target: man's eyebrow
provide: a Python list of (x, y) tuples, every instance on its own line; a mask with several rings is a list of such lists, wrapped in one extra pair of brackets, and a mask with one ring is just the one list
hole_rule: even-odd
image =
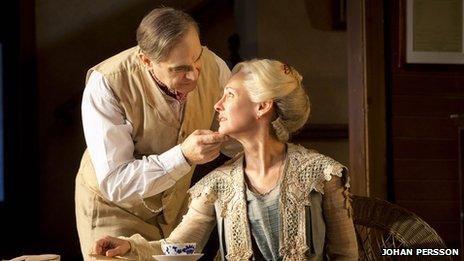
[(180, 65), (178, 66), (177, 66), (169, 68), (169, 70), (189, 70), (193, 67), (189, 65)]
[[(190, 65), (177, 65), (179, 66), (174, 66), (169, 68), (169, 70), (188, 70), (192, 69), (192, 66)], [(198, 57), (195, 61), (196, 63), (201, 57), (203, 52), (203, 48), (202, 46), (201, 51)]]

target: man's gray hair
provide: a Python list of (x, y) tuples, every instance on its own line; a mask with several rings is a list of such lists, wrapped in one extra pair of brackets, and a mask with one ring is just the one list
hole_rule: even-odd
[(182, 11), (167, 7), (155, 9), (145, 16), (138, 27), (136, 35), (138, 44), (141, 49), (144, 53), (146, 55), (155, 62), (159, 62), (168, 56), (173, 47), (181, 40), (192, 26), (196, 29), (197, 33), (199, 32), (198, 24), (193, 19), (190, 15)]

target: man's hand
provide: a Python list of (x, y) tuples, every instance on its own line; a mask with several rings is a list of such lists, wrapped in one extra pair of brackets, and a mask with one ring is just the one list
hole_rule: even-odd
[(89, 254), (97, 255), (101, 255), (111, 257), (117, 256), (121, 256), (125, 254), (130, 251), (130, 245), (129, 241), (109, 236), (105, 236), (95, 242), (93, 247), (92, 248), (92, 252)]
[(213, 160), (219, 156), (221, 144), (229, 139), (226, 135), (220, 134), (218, 132), (214, 132), (210, 130), (196, 130), (191, 134), (187, 137), (181, 145), (181, 149), (184, 156), (187, 160), (190, 165), (195, 164), (201, 164), (209, 162)]

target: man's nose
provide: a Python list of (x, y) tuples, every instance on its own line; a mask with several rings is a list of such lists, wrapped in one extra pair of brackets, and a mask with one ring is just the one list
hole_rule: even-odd
[(192, 81), (196, 81), (198, 79), (200, 71), (198, 67), (197, 69), (196, 67), (192, 70), (187, 72), (186, 74), (186, 78)]

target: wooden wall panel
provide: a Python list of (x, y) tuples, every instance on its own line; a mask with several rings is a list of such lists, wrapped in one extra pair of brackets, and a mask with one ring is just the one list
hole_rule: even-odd
[(447, 160), (417, 159), (399, 159), (393, 159), (393, 174), (395, 179), (402, 180), (434, 180), (438, 179), (443, 180), (457, 180), (458, 176), (458, 160), (456, 159)]
[[(445, 241), (448, 248), (459, 248), (459, 222), (455, 221), (454, 222), (450, 221), (452, 222), (430, 222), (429, 225), (434, 228), (444, 241)], [(460, 252), (460, 254), (462, 250), (461, 248)], [(459, 260), (457, 259), (452, 259), (455, 260)]]
[[(440, 117), (449, 119), (451, 113), (464, 112), (464, 98), (434, 94), (434, 95), (425, 96), (409, 95), (396, 95), (392, 96), (392, 116), (417, 116), (436, 117)], [(392, 86), (394, 90), (403, 86)]]
[[(457, 200), (456, 196), (459, 190), (458, 181), (448, 180), (441, 180), (437, 179), (432, 181), (420, 181), (416, 180), (412, 181), (407, 181), (395, 180), (394, 185), (395, 196), (395, 200), (423, 201), (452, 201)], [(429, 211), (437, 211), (430, 208), (429, 207)], [(456, 216), (453, 220), (457, 220)]]
[(390, 62), (386, 72), (389, 83), (387, 97), (389, 101), (388, 114), (388, 139), (390, 143), (389, 158), (389, 163), (391, 167), (390, 179), (392, 180), (391, 197), (398, 204), (416, 213), (431, 225), (445, 241), (448, 247), (459, 247), (459, 230), (460, 218), (459, 201), (458, 146), (457, 130), (450, 118), (450, 114), (459, 114), (464, 113), (464, 65), (410, 64), (405, 63), (405, 0), (388, 1), (388, 21), (387, 37), (390, 41), (386, 48)]
[(409, 95), (434, 95), (460, 97), (464, 97), (464, 85), (461, 84), (464, 80), (464, 72), (450, 72), (408, 72), (402, 72), (394, 75), (392, 82), (393, 86), (401, 86), (401, 88), (396, 88), (392, 89), (392, 95), (398, 95), (404, 94)]
[[(456, 216), (459, 215), (459, 201), (407, 201), (397, 200), (397, 204), (413, 212), (418, 215), (422, 218), (427, 222), (446, 222), (455, 219)], [(429, 209), (433, 209), (436, 211), (429, 211)]]
[(395, 137), (400, 137), (404, 138), (408, 137), (423, 138), (432, 138), (449, 137), (453, 137), (456, 132), (456, 128), (452, 122), (447, 118), (418, 117), (399, 116), (392, 118), (392, 135)]
[(399, 138), (393, 137), (393, 158), (396, 159), (400, 158), (403, 159), (457, 159), (457, 153), (458, 149), (456, 146), (456, 140), (442, 139), (444, 140), (434, 140), (407, 138)]

